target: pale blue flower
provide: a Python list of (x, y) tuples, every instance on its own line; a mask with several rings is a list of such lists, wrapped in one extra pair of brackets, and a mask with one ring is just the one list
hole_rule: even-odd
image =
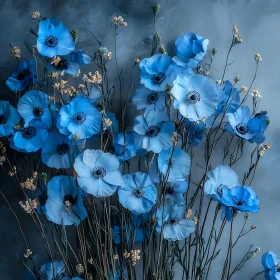
[(113, 194), (119, 186), (123, 185), (123, 180), (122, 175), (119, 170), (119, 166), (120, 164), (116, 156), (109, 153), (105, 153), (100, 150), (91, 150), (87, 149), (82, 153), (75, 159), (74, 168), (78, 175), (78, 182), (80, 186), (84, 191), (97, 197), (104, 197), (113, 195)]
[(164, 194), (166, 200), (169, 200), (178, 205), (184, 205), (186, 202), (184, 195), (188, 188), (188, 182), (184, 179), (179, 179), (168, 183), (165, 188), (162, 189), (162, 193)]
[(0, 104), (0, 137), (7, 136), (14, 133), (14, 126), (19, 123), (20, 120), (20, 116), (18, 112), (14, 107), (10, 105), (8, 101), (2, 101), (1, 99)]
[(157, 199), (157, 191), (149, 175), (145, 173), (139, 172), (131, 174), (127, 174), (123, 176), (124, 182), (122, 186), (118, 190), (119, 201), (123, 207), (131, 211), (132, 213), (137, 215), (149, 212), (155, 204)]
[(262, 256), (262, 264), (265, 270), (266, 270), (264, 274), (266, 280), (280, 280), (280, 273), (279, 269), (280, 265), (280, 260), (276, 254), (271, 251), (267, 252)]
[(206, 130), (204, 121), (199, 121), (193, 122), (188, 119), (186, 119), (185, 124), (185, 135), (187, 143), (196, 147), (199, 146), (199, 145), (203, 138), (204, 132)]

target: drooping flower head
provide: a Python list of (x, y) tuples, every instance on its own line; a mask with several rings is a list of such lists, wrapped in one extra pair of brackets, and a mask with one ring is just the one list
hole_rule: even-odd
[(193, 122), (188, 119), (186, 119), (185, 124), (185, 134), (187, 143), (192, 145), (196, 147), (199, 146), (200, 143), (203, 138), (203, 134), (206, 128), (205, 129), (205, 125), (204, 121), (199, 121)]
[(156, 54), (151, 57), (143, 59), (139, 65), (141, 71), (140, 75), (141, 83), (151, 90), (156, 91), (164, 91), (167, 85), (171, 85), (178, 74), (181, 70), (179, 66), (173, 64), (172, 59), (168, 55), (162, 54)]
[(174, 123), (170, 120), (165, 112), (153, 111), (145, 111), (144, 113), (135, 118), (135, 124), (133, 129), (138, 135), (135, 137), (136, 147), (145, 149), (148, 151), (153, 151), (154, 153), (158, 153), (165, 149), (169, 148), (172, 144), (172, 140), (171, 138), (174, 131), (175, 130)]
[(158, 224), (155, 230), (159, 233), (163, 232), (163, 238), (167, 240), (172, 241), (182, 240), (186, 238), (195, 231), (195, 225), (193, 221), (186, 218), (185, 214), (186, 212), (186, 205), (179, 206), (171, 203), (164, 204), (166, 205), (161, 205), (156, 214)]
[(165, 101), (166, 93), (163, 91), (159, 91), (159, 92), (151, 90), (142, 85), (136, 89), (133, 98), (132, 96), (132, 101), (136, 106), (138, 110), (149, 110), (160, 111), (164, 110), (165, 106)]
[(75, 181), (73, 177), (61, 175), (53, 177), (48, 183), (47, 186), (47, 192), (48, 198), (45, 205), (46, 211), (46, 215), (47, 219), (57, 224), (70, 225), (74, 224), (78, 224), (87, 217), (87, 213), (86, 209), (83, 204), (84, 196), (81, 189), (77, 186)]
[(16, 92), (19, 91), (23, 91), (27, 87), (32, 84), (37, 86), (38, 82), (36, 76), (35, 60), (30, 60), (28, 61), (24, 61), (20, 62), (14, 70), (12, 74), (12, 76), (7, 79), (6, 84), (10, 89), (11, 90)]
[(48, 137), (42, 148), (42, 152), (41, 154), (43, 163), (52, 168), (60, 169), (61, 168), (68, 168), (72, 167), (73, 163), (73, 157), (77, 152), (77, 148), (68, 137), (64, 135), (57, 131), (53, 132), (51, 132), (48, 136)]
[(65, 136), (69, 132), (68, 138), (72, 138), (75, 134), (81, 139), (88, 138), (98, 133), (101, 129), (101, 116), (97, 109), (92, 105), (88, 99), (84, 97), (77, 96), (66, 105), (63, 106), (60, 110), (60, 118), (58, 119), (60, 128), (60, 132), (65, 134)]
[(201, 120), (208, 117), (213, 114), (216, 110), (217, 106), (219, 102), (220, 91), (219, 87), (216, 82), (202, 75), (196, 74), (191, 75), (186, 74), (182, 75), (178, 75), (176, 79), (173, 84), (173, 89), (172, 87), (171, 92), (175, 99), (174, 102), (174, 108), (177, 108), (182, 115), (192, 121), (196, 121)]
[(208, 172), (207, 173), (208, 180), (205, 182), (204, 187), (204, 194), (209, 197), (217, 201), (220, 201), (223, 193), (222, 188), (226, 188), (229, 189), (231, 188), (239, 185), (238, 179), (238, 175), (235, 173), (233, 169), (226, 165), (219, 165), (214, 169)]
[(19, 123), (20, 119), (20, 116), (18, 112), (14, 107), (10, 105), (8, 101), (2, 101), (1, 99), (0, 104), (0, 137), (7, 136), (13, 133), (14, 133), (14, 126)]
[(266, 270), (264, 275), (266, 280), (279, 280), (280, 278), (280, 260), (277, 256), (276, 254), (271, 251), (267, 252), (262, 256), (262, 264), (265, 270)]
[(120, 162), (123, 162), (136, 156), (136, 148), (134, 136), (134, 132), (130, 131), (125, 133), (122, 132), (117, 135), (114, 140), (114, 153)]
[(173, 204), (182, 205), (184, 205), (186, 201), (185, 202), (184, 193), (187, 191), (188, 187), (188, 183), (187, 181), (182, 179), (178, 179), (178, 180), (173, 181), (166, 184), (166, 185), (162, 190), (163, 193), (165, 197), (166, 201), (172, 201)]
[(40, 22), (39, 26), (37, 42), (37, 47), (38, 51), (41, 55), (46, 56), (51, 58), (55, 56), (67, 55), (74, 50), (75, 46), (73, 39), (67, 28), (58, 20), (54, 18), (48, 18)]
[(185, 178), (189, 175), (190, 169), (190, 164), (191, 162), (190, 157), (186, 152), (179, 148), (175, 148), (173, 154), (172, 152), (172, 148), (167, 149), (169, 150), (164, 150), (159, 154), (158, 161), (158, 167), (162, 175), (166, 176), (167, 173), (168, 175), (168, 181), (171, 182), (176, 180), (177, 179), (187, 179)]
[(123, 179), (119, 169), (120, 164), (116, 156), (109, 153), (105, 153), (100, 150), (91, 150), (87, 149), (82, 153), (75, 159), (74, 168), (78, 175), (78, 182), (80, 186), (84, 191), (97, 197), (102, 197), (111, 196), (115, 192), (117, 188), (123, 184)]
[(157, 191), (149, 175), (145, 173), (139, 172), (131, 174), (127, 174), (123, 176), (124, 182), (122, 186), (118, 190), (119, 201), (123, 207), (129, 210), (134, 214), (138, 215), (149, 212), (156, 203), (157, 195)]
[(49, 100), (48, 95), (44, 93), (42, 91), (34, 90), (26, 92), (19, 100), (18, 105), (18, 110), (21, 116), (25, 121), (25, 123), (28, 125), (32, 120), (34, 125), (39, 128), (48, 128), (51, 126), (52, 120), (51, 113), (48, 106), (49, 106)]
[(264, 132), (267, 127), (267, 119), (266, 114), (259, 117), (252, 117), (251, 112), (248, 106), (240, 106), (235, 113), (228, 113), (227, 115), (229, 123), (225, 124), (225, 128), (229, 133), (234, 134), (250, 142), (262, 143), (265, 139)]
[(206, 53), (209, 40), (207, 39), (203, 39), (203, 37), (196, 34), (192, 32), (190, 32), (178, 38), (175, 41), (175, 47), (176, 55), (173, 59), (176, 63), (185, 67), (196, 68), (200, 63), (204, 57)]

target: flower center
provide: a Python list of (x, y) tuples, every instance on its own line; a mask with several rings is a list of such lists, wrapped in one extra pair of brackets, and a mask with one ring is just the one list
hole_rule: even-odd
[(200, 101), (200, 95), (197, 91), (193, 90), (191, 92), (190, 90), (187, 94), (187, 99), (190, 104), (195, 104)]
[(174, 194), (174, 190), (173, 187), (166, 187), (165, 192), (165, 194)]
[(178, 221), (174, 218), (171, 218), (169, 221), (170, 224), (174, 224)]
[(75, 203), (76, 199), (74, 198), (73, 197), (71, 194), (66, 195), (64, 196), (64, 200), (63, 200), (65, 205), (68, 207), (70, 207)]
[(237, 199), (236, 198), (235, 202), (237, 206), (241, 206), (245, 204), (245, 201)]
[(58, 43), (58, 41), (57, 37), (53, 36), (54, 35), (49, 35), (46, 39), (45, 41), (48, 46), (54, 48), (52, 47), (56, 47)]
[(23, 129), (22, 132), (22, 136), (27, 139), (32, 139), (36, 134), (36, 130), (33, 126), (29, 126), (29, 127)]
[(160, 72), (158, 73), (153, 75), (151, 79), (153, 82), (153, 83), (157, 84), (161, 84), (166, 78), (166, 74), (162, 72)]
[(95, 167), (92, 172), (94, 178), (96, 179), (100, 179), (106, 176), (106, 170), (102, 167)]
[(160, 128), (156, 126), (150, 126), (149, 128), (148, 126), (147, 132), (146, 130), (145, 136), (153, 138), (157, 136), (159, 134), (160, 130)]
[(236, 128), (237, 132), (241, 134), (242, 135), (246, 135), (244, 134), (248, 133), (249, 129), (247, 125), (243, 123), (240, 123), (236, 125)]
[(142, 189), (136, 189), (134, 193), (136, 196), (137, 197), (139, 198), (143, 196), (144, 192)]
[(17, 76), (18, 81), (19, 80), (23, 80), (29, 76), (30, 76), (31, 73), (30, 72), (28, 69), (23, 69), (25, 70), (20, 71)]
[(153, 92), (149, 94), (147, 98), (147, 103), (150, 104), (154, 104), (158, 101), (159, 97), (158, 93), (157, 92)]
[(35, 117), (41, 117), (44, 113), (44, 109), (42, 107), (38, 106), (37, 106), (33, 109), (33, 113)]
[(69, 151), (69, 145), (67, 143), (63, 143), (58, 145), (57, 144), (56, 151), (59, 155), (64, 155), (68, 153)]
[(86, 114), (82, 112), (78, 112), (74, 114), (73, 119), (75, 123), (79, 125), (83, 123), (86, 119)]
[(6, 124), (8, 120), (4, 115), (5, 114), (0, 114), (0, 125)]

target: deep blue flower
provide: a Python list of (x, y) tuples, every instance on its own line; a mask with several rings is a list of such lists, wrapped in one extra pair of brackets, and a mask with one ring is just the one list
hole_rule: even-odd
[(57, 131), (56, 131), (49, 134), (47, 139), (42, 148), (42, 152), (41, 154), (43, 163), (52, 168), (60, 169), (61, 168), (68, 168), (72, 167), (73, 163), (73, 157), (77, 152), (77, 148), (76, 146), (72, 144), (72, 140), (71, 140), (66, 136)]
[(78, 96), (71, 101), (66, 105), (63, 106), (60, 110), (60, 118), (58, 119), (60, 128), (60, 132), (66, 135), (65, 131), (69, 131), (69, 138), (73, 138), (73, 135), (77, 135), (81, 139), (88, 138), (98, 133), (101, 129), (101, 116), (99, 112), (90, 102), (87, 98)]
[(78, 182), (81, 187), (84, 191), (97, 197), (101, 197), (110, 196), (115, 192), (117, 188), (123, 184), (123, 180), (122, 175), (119, 170), (119, 166), (120, 164), (116, 156), (109, 153), (105, 153), (100, 150), (91, 150), (87, 149), (82, 153), (75, 159), (74, 168), (78, 175)]
[(160, 111), (164, 110), (165, 106), (165, 101), (166, 93), (163, 91), (159, 91), (159, 92), (151, 90), (142, 85), (136, 89), (133, 98), (132, 96), (132, 101), (136, 106), (138, 110), (145, 110), (143, 109), (150, 110)]
[(261, 143), (265, 140), (264, 133), (267, 126), (267, 118), (265, 113), (256, 117), (251, 117), (251, 112), (248, 106), (240, 106), (235, 113), (228, 113), (227, 115), (229, 123), (225, 124), (225, 129), (234, 136), (234, 134), (242, 138), (251, 142)]
[(221, 203), (226, 206), (231, 207), (236, 211), (247, 212), (258, 212), (259, 208), (259, 200), (256, 194), (251, 187), (243, 186), (236, 186), (229, 189), (225, 187), (222, 188), (222, 195), (220, 199)]
[(164, 205), (161, 205), (156, 214), (157, 218), (158, 226), (157, 224), (156, 231), (163, 234), (163, 238), (171, 241), (182, 240), (186, 238), (195, 231), (195, 225), (193, 221), (186, 218), (185, 214), (186, 212), (186, 205), (179, 206), (175, 204), (168, 203)]
[(1, 99), (0, 104), (0, 137), (7, 136), (13, 133), (14, 131), (14, 126), (19, 123), (20, 119), (20, 116), (18, 112), (14, 107), (10, 105), (8, 101), (2, 101)]
[(38, 214), (46, 214), (46, 209), (45, 205), (48, 197), (47, 193), (47, 189), (45, 187), (43, 188), (36, 188), (35, 194), (36, 192), (36, 197), (39, 203), (39, 207), (36, 208), (36, 210)]
[(202, 75), (196, 74), (191, 75), (186, 74), (182, 75), (178, 75), (176, 79), (173, 84), (173, 87), (171, 91), (172, 95), (175, 97), (174, 104), (174, 108), (177, 108), (182, 115), (192, 121), (196, 121), (201, 120), (210, 116), (215, 113), (218, 103), (219, 103), (220, 89), (216, 82)]
[(27, 153), (31, 152), (35, 152), (41, 148), (46, 140), (48, 135), (48, 131), (46, 129), (42, 128), (35, 128), (31, 122), (29, 126), (17, 130), (13, 137), (11, 138), (10, 142), (11, 148), (15, 149), (21, 152), (25, 152)]
[(171, 201), (172, 201), (173, 205), (174, 203), (178, 205), (184, 205), (186, 201), (185, 202), (184, 193), (187, 191), (188, 187), (188, 182), (185, 180), (178, 180), (180, 179), (167, 183), (165, 188), (161, 189), (164, 194), (166, 200)]
[(131, 211), (133, 214), (138, 215), (149, 212), (155, 204), (157, 199), (157, 191), (149, 175), (145, 173), (139, 172), (131, 174), (127, 174), (123, 176), (124, 182), (122, 186), (118, 190), (119, 201), (123, 207)]
[(57, 65), (49, 64), (48, 66), (48, 70), (51, 71), (55, 71), (59, 72), (63, 71), (74, 76), (77, 75), (79, 69), (81, 65), (88, 64), (91, 62), (91, 58), (87, 55), (85, 54), (83, 50), (78, 50), (80, 51), (73, 51), (67, 55), (63, 56), (60, 56), (60, 60), (61, 59)]
[(182, 72), (182, 68), (173, 63), (171, 58), (167, 55), (163, 54), (156, 54), (151, 57), (143, 59), (140, 63), (140, 67), (141, 73), (140, 72), (141, 83), (151, 90), (157, 91), (164, 91), (167, 85), (171, 86), (176, 77), (181, 70)]
[(175, 148), (173, 154), (172, 153), (172, 148), (167, 149), (169, 150), (164, 150), (159, 154), (158, 161), (158, 167), (161, 173), (162, 173), (165, 177), (168, 171), (168, 181), (171, 182), (176, 180), (177, 179), (187, 179), (185, 178), (189, 175), (190, 169), (190, 164), (191, 162), (190, 157), (186, 152), (179, 148)]
[(186, 119), (185, 124), (185, 136), (187, 140), (187, 143), (195, 146), (195, 147), (199, 146), (200, 143), (203, 138), (203, 135), (206, 128), (205, 129), (205, 125), (204, 121), (199, 121), (193, 122), (188, 119)]
[(276, 254), (271, 251), (267, 252), (262, 256), (262, 264), (265, 270), (266, 270), (264, 275), (266, 280), (280, 280), (280, 260)]
[(123, 274), (120, 269), (118, 269), (117, 268), (116, 273), (115, 277), (114, 274), (112, 270), (110, 270), (109, 275), (109, 280), (119, 280), (123, 279), (124, 280), (128, 280), (128, 273), (127, 269), (124, 269)]
[(173, 59), (176, 63), (185, 67), (195, 68), (199, 65), (206, 53), (209, 40), (207, 39), (203, 39), (203, 37), (191, 32), (188, 33), (178, 38), (175, 40), (175, 45), (176, 55)]
[(46, 209), (46, 215), (47, 219), (57, 224), (70, 225), (74, 224), (78, 224), (87, 217), (87, 213), (86, 209), (83, 204), (84, 195), (81, 189), (77, 186), (75, 181), (73, 177), (61, 175), (53, 177), (47, 184), (47, 192), (48, 198), (45, 205)]
[(130, 131), (125, 133), (122, 132), (117, 135), (114, 140), (114, 153), (120, 162), (123, 162), (136, 156), (136, 148), (134, 136), (134, 132)]
[(67, 28), (58, 20), (54, 18), (48, 18), (40, 22), (39, 26), (37, 42), (37, 48), (39, 53), (44, 56), (50, 57), (66, 55), (70, 53), (74, 50), (75, 46), (73, 39)]
[(12, 74), (12, 76), (7, 79), (6, 84), (10, 89), (11, 90), (16, 92), (18, 91), (22, 91), (28, 86), (32, 84), (37, 86), (38, 82), (36, 76), (35, 60), (30, 60), (28, 61), (24, 61), (20, 62), (14, 70)]
[(32, 120), (34, 125), (36, 122), (35, 126), (39, 128), (50, 128), (51, 126), (52, 120), (51, 113), (49, 109), (49, 100), (48, 95), (44, 93), (41, 91), (35, 90), (34, 90), (26, 92), (19, 100), (18, 105), (18, 111), (23, 119), (24, 119), (26, 124), (28, 125)]
[(48, 280), (59, 279), (63, 277), (65, 272), (65, 265), (63, 261), (61, 260), (55, 260), (52, 262), (48, 262), (42, 265), (40, 269), (40, 273), (41, 273), (43, 278), (41, 279)]
[(222, 193), (222, 188), (226, 188), (229, 189), (231, 188), (239, 185), (238, 179), (238, 175), (235, 173), (233, 169), (226, 165), (219, 165), (214, 169), (208, 172), (207, 173), (208, 180), (205, 182), (204, 187), (204, 194), (209, 197), (217, 201), (221, 200)]
[(138, 134), (135, 138), (136, 148), (143, 148), (148, 151), (152, 151), (155, 153), (161, 152), (161, 150), (169, 148), (172, 144), (172, 140), (171, 138), (174, 131), (175, 130), (174, 123), (170, 120), (165, 112), (153, 111), (145, 111), (144, 113), (135, 118), (135, 124), (133, 130)]

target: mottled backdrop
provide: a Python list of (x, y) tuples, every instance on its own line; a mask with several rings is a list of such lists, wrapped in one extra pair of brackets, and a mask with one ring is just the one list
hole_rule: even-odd
[[(89, 31), (93, 32), (96, 36), (108, 49), (112, 50), (113, 31), (110, 25), (110, 21), (114, 15), (122, 15), (128, 23), (128, 28), (122, 28), (118, 37), (120, 65), (125, 69), (124, 78), (128, 77), (135, 58), (140, 58), (150, 55), (152, 27), (153, 23), (151, 10), (151, 6), (156, 3), (161, 4), (160, 20), (158, 24), (158, 30), (169, 53), (173, 55), (173, 42), (176, 37), (190, 31), (196, 32), (210, 40), (210, 48), (216, 47), (218, 52), (213, 65), (212, 76), (215, 80), (221, 78), (225, 57), (231, 41), (232, 24), (237, 23), (244, 43), (234, 48), (230, 58), (231, 64), (225, 78), (232, 79), (234, 74), (242, 74), (242, 85), (248, 86), (253, 76), (255, 64), (253, 54), (257, 51), (261, 54), (263, 59), (254, 88), (258, 88), (263, 97), (260, 109), (268, 109), (272, 124), (267, 133), (267, 140), (272, 143), (272, 147), (262, 159), (256, 177), (254, 186), (261, 200), (261, 209), (259, 213), (252, 215), (251, 222), (257, 226), (257, 230), (242, 240), (241, 245), (234, 253), (233, 260), (235, 264), (243, 255), (250, 243), (260, 247), (262, 253), (271, 249), (280, 255), (279, 235), (280, 231), (279, 211), (280, 207), (279, 169), (280, 147), (279, 143), (280, 131), (279, 115), (280, 58), (279, 54), (280, 36), (280, 0), (164, 0), (160, 1), (142, 0), (41, 0), (0, 0), (0, 9), (1, 37), (0, 44), (0, 77), (5, 80), (10, 74), (16, 62), (9, 54), (9, 42), (18, 45), (23, 51), (25, 59), (30, 58), (23, 43), (24, 39), (31, 45), (35, 45), (35, 37), (29, 33), (29, 28), (36, 28), (36, 22), (31, 19), (31, 13), (37, 9), (44, 17), (56, 17), (63, 21), (69, 29), (77, 29), (79, 33), (78, 48), (83, 48), (87, 53), (96, 51), (97, 45)], [(0, 279), (11, 280), (19, 279), (24, 269), (16, 256), (24, 254), (24, 245), (14, 218), (1, 197), (0, 199)], [(38, 234), (17, 205), (22, 196), (10, 179), (1, 174), (0, 188), (6, 195), (18, 214), (33, 252), (43, 251), (43, 242), (37, 238)], [(261, 253), (247, 264), (246, 268), (234, 279), (250, 279), (256, 272), (261, 270)], [(2, 81), (0, 85), (1, 99), (9, 100), (13, 96)], [(213, 266), (213, 275), (210, 280), (221, 279), (214, 271), (219, 270), (221, 263), (218, 259)], [(241, 172), (245, 160), (236, 167)], [(137, 72), (135, 78), (135, 84), (139, 82)], [(112, 70), (115, 70), (113, 62), (111, 62)], [(225, 242), (224, 249), (228, 246)]]

